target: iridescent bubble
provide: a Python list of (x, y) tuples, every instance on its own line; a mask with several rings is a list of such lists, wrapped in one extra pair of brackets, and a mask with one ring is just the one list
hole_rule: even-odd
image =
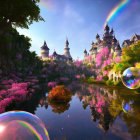
[(133, 110), (131, 106), (133, 103), (131, 100), (129, 103), (127, 103), (123, 102), (122, 104), (122, 108), (124, 112), (125, 113), (129, 113), (127, 112), (131, 113), (129, 112), (133, 113)]
[(49, 137), (49, 136), (44, 124), (43, 123), (38, 117), (30, 113), (22, 111), (11, 111), (9, 112), (5, 112), (7, 113), (0, 114), (0, 140), (50, 140)]
[(122, 81), (125, 86), (131, 89), (136, 89), (140, 87), (140, 69), (133, 67), (129, 67), (131, 68), (126, 69), (123, 73)]

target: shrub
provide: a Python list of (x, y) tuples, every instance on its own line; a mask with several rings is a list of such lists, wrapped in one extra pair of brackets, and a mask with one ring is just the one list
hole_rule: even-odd
[(107, 75), (105, 75), (104, 77), (103, 75), (103, 80), (106, 81), (109, 79)]
[(107, 80), (106, 83), (106, 85), (114, 85), (113, 81), (111, 80)]
[(122, 86), (123, 85), (121, 81), (115, 81), (114, 84), (114, 86)]
[(87, 82), (90, 83), (95, 83), (97, 81), (91, 77), (87, 79)]
[(58, 100), (67, 101), (71, 100), (71, 95), (72, 97), (71, 91), (68, 89), (63, 85), (61, 85), (54, 87), (49, 93), (48, 98), (51, 100)]

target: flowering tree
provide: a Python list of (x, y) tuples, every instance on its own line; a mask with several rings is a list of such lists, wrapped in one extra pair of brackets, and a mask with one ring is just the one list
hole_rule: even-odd
[(109, 54), (110, 52), (108, 48), (109, 47), (105, 47), (101, 49), (100, 53), (97, 54), (96, 59), (96, 67), (100, 67), (101, 65), (102, 68), (107, 65), (109, 65), (111, 62), (112, 54)]

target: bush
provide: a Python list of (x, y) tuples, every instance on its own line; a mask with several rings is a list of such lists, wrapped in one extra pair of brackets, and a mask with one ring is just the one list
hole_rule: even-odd
[(87, 82), (90, 83), (96, 83), (96, 80), (91, 77), (87, 79)]
[(61, 85), (54, 87), (49, 93), (48, 98), (51, 100), (59, 100), (62, 101), (60, 100), (65, 101), (70, 101), (71, 99), (71, 95), (72, 97), (71, 91), (68, 89), (63, 85)]
[(114, 85), (114, 82), (111, 80), (107, 80), (106, 83), (106, 85)]
[(114, 84), (114, 86), (122, 86), (123, 85), (121, 81), (115, 81)]
[(107, 75), (105, 75), (104, 77), (103, 75), (103, 80), (106, 81), (109, 79)]

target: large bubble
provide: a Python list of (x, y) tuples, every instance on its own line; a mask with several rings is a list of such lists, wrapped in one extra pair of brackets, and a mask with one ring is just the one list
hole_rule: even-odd
[(131, 89), (136, 89), (140, 87), (140, 69), (133, 67), (129, 67), (131, 68), (126, 69), (123, 73), (122, 81), (125, 86)]
[(0, 140), (50, 140), (49, 137), (49, 136), (44, 124), (43, 123), (38, 117), (30, 113), (22, 111), (9, 111), (11, 112), (7, 112), (0, 115)]

